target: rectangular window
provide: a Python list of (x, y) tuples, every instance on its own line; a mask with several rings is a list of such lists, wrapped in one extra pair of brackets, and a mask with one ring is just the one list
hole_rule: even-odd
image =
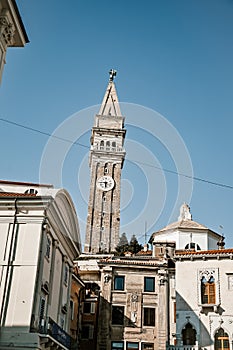
[(112, 324), (115, 325), (123, 325), (124, 323), (124, 306), (112, 306)]
[(201, 289), (202, 287), (202, 304), (215, 304), (215, 283), (211, 281), (212, 282), (202, 282)]
[(70, 319), (73, 320), (74, 320), (74, 302), (71, 298), (70, 303)]
[(41, 298), (40, 302), (39, 315), (39, 328), (41, 333), (44, 333), (45, 327), (45, 306), (46, 302), (45, 298)]
[(125, 278), (124, 276), (115, 276), (114, 281), (114, 290), (119, 290), (123, 291), (124, 290)]
[(50, 258), (51, 246), (51, 240), (47, 235), (46, 250), (45, 255), (48, 260)]
[(142, 343), (142, 350), (154, 350), (154, 344), (152, 343)]
[(133, 342), (127, 342), (126, 345), (126, 350), (139, 350), (139, 343)]
[(87, 339), (91, 340), (93, 339), (94, 331), (94, 325), (83, 325), (82, 327), (81, 338), (83, 339)]
[(84, 302), (83, 307), (83, 313), (86, 314), (94, 314), (95, 312), (95, 303), (93, 302)]
[(229, 274), (228, 277), (228, 290), (233, 290), (233, 274)]
[(174, 302), (173, 305), (174, 308), (173, 309), (174, 312), (173, 317), (174, 321), (172, 322), (176, 323), (176, 302)]
[(143, 325), (146, 326), (155, 326), (155, 309), (153, 308), (146, 308), (146, 307), (143, 309), (144, 313), (144, 321)]
[(124, 342), (120, 341), (118, 342), (112, 341), (111, 348), (111, 350), (123, 350), (124, 348)]
[(64, 270), (64, 282), (67, 286), (68, 283), (69, 269), (67, 265), (65, 265)]
[(154, 292), (155, 290), (155, 278), (153, 277), (144, 277), (144, 292)]

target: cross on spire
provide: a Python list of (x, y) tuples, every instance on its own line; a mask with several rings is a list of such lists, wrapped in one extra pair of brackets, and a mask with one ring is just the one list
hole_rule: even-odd
[(112, 69), (109, 71), (110, 79), (109, 77), (109, 81), (113, 81), (115, 76), (116, 76), (117, 72), (116, 70)]

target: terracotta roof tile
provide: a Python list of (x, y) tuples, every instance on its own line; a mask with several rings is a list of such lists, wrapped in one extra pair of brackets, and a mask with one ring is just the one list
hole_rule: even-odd
[(37, 195), (33, 193), (34, 194), (26, 193), (28, 194), (22, 193), (6, 192), (0, 192), (0, 197), (34, 197)]
[(116, 259), (103, 259), (99, 261), (101, 262), (100, 263), (110, 264), (119, 265), (146, 265), (155, 266), (159, 265), (159, 261), (158, 259), (154, 260), (144, 260), (124, 259), (114, 260)]
[(4, 185), (18, 185), (27, 186), (42, 187), (46, 187), (53, 188), (53, 185), (49, 184), (42, 184), (26, 182), (12, 181), (4, 180), (0, 180), (0, 186), (1, 184)]
[(152, 256), (152, 250), (148, 250), (146, 251), (142, 250), (140, 251), (135, 255), (140, 256)]
[(198, 251), (176, 251), (175, 254), (176, 256), (187, 255), (185, 256), (192, 255), (204, 255), (227, 254), (232, 254), (233, 252), (233, 248), (228, 248), (230, 249), (218, 249), (214, 250)]

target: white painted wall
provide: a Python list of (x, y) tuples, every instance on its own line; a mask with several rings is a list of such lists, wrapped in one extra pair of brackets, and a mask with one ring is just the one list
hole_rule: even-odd
[[(218, 260), (216, 256), (214, 259), (208, 259), (204, 260), (200, 259), (191, 261), (186, 259), (182, 261), (177, 260), (176, 265), (176, 276), (177, 310), (177, 324), (176, 331), (178, 335), (182, 333), (182, 330), (188, 320), (195, 327), (197, 334), (198, 345), (209, 349), (213, 349), (213, 347), (208, 340), (207, 334), (209, 333), (213, 343), (214, 339), (214, 335), (217, 329), (221, 326), (228, 334), (230, 338), (230, 343), (232, 342), (233, 326), (233, 309), (232, 305), (233, 295), (233, 290), (228, 290), (228, 279), (229, 273), (233, 273), (233, 263), (231, 259), (227, 258), (221, 258)], [(213, 268), (218, 269), (219, 275), (219, 282), (220, 286), (219, 291), (220, 301), (220, 305), (216, 312), (210, 307), (206, 313), (202, 312), (201, 308), (198, 304), (199, 283), (198, 282), (198, 271), (204, 268), (209, 269)], [(218, 294), (217, 285), (217, 280), (216, 283), (216, 291)]]

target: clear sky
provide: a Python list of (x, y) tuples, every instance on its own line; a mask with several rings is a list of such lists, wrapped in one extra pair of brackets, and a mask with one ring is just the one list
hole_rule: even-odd
[[(194, 180), (193, 185), (189, 179), (166, 171), (180, 172), (189, 176), (193, 175), (204, 180), (233, 186), (232, 134), (233, 92), (233, 0), (192, 0), (102, 1), (16, 0), (30, 41), (24, 49), (12, 48), (8, 50), (0, 92), (0, 117), (46, 133), (59, 135), (82, 145), (71, 145), (57, 139), (51, 159), (60, 159), (60, 168), (41, 172), (41, 159), (48, 154), (51, 137), (0, 121), (1, 179), (10, 180), (36, 182), (43, 180), (65, 188), (71, 193), (79, 218), (82, 233), (84, 237), (89, 178), (88, 155), (90, 132), (94, 116), (103, 97), (107, 85), (109, 68), (115, 68), (118, 72), (115, 82), (126, 120), (127, 133), (125, 146), (127, 154), (122, 174), (122, 197), (121, 232), (126, 232), (129, 238), (133, 233), (144, 243), (143, 235), (147, 230), (147, 236), (171, 222), (177, 220), (180, 206), (184, 200), (190, 205), (193, 219), (226, 236), (227, 246), (233, 247), (232, 203), (233, 189)], [(57, 179), (57, 173), (61, 174), (61, 179)]]

